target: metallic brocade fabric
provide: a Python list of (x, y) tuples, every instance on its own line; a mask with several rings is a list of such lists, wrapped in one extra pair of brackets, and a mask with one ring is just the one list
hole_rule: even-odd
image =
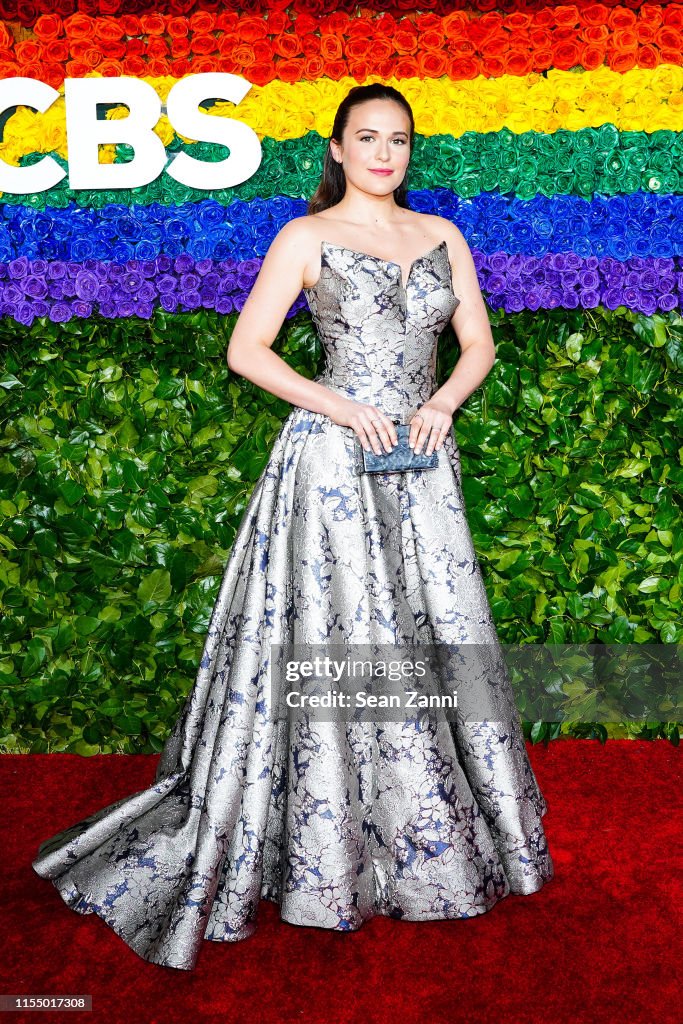
[[(555, 874), (541, 820), (547, 808), (528, 759), (519, 720), (466, 518), (458, 446), (449, 432), (433, 470), (355, 475), (353, 465), (354, 432), (323, 415), (297, 407), (288, 415), (241, 521), (216, 599), (195, 683), (163, 749), (153, 785), (91, 815), (41, 844), (32, 868), (55, 885), (67, 905), (80, 914), (96, 913), (144, 960), (192, 971), (205, 940), (239, 942), (255, 932), (260, 898), (278, 902), (282, 920), (295, 925), (352, 931), (377, 914), (413, 921), (468, 918), (484, 913), (508, 893), (531, 894)], [(413, 263), (406, 283), (397, 264), (323, 241), (320, 280), (305, 292), (327, 358), (324, 372), (316, 379), (339, 393), (376, 406), (402, 423), (434, 393), (437, 340), (457, 306), (445, 240)], [(399, 721), (315, 721), (300, 713), (277, 719), (270, 687), (270, 644), (483, 644), (497, 669), (482, 679), (471, 698), (491, 709), (483, 721), (428, 719), (419, 713)]]

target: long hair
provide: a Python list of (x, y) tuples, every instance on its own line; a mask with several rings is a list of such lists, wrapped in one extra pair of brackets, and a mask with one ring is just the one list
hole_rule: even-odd
[[(391, 86), (379, 82), (366, 85), (353, 87), (339, 105), (333, 122), (331, 138), (340, 143), (351, 111), (356, 106), (369, 100), (384, 99), (395, 101), (402, 106), (409, 118), (410, 123), (409, 144), (412, 152), (415, 129), (413, 113), (410, 104), (400, 92)], [(308, 202), (307, 215), (315, 214), (337, 204), (344, 196), (346, 189), (346, 177), (342, 166), (333, 158), (328, 140), (321, 179), (316, 191)], [(406, 208), (410, 208), (407, 198), (407, 181), (410, 168), (409, 163), (402, 182), (394, 189), (394, 199), (397, 205)]]

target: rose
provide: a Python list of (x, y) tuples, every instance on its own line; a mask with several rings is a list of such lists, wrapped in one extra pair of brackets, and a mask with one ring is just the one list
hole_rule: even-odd
[[(33, 298), (43, 299), (48, 293), (48, 289), (45, 279), (34, 273), (26, 278), (24, 282), (24, 287), (25, 293)], [(35, 264), (33, 268), (35, 272)]]
[(43, 59), (43, 46), (34, 40), (26, 39), (17, 43), (15, 47), (15, 56), (20, 65), (26, 65)]
[(185, 18), (177, 17), (170, 17), (166, 23), (166, 33), (173, 39), (180, 39), (188, 36), (189, 32), (189, 26), (187, 21)]
[(184, 221), (176, 215), (176, 216), (169, 216), (164, 225), (165, 231), (165, 235), (167, 239), (183, 239), (186, 235), (187, 227)]
[(54, 39), (44, 43), (43, 48), (44, 60), (50, 61), (56, 63), (63, 63), (67, 61), (70, 53), (68, 40), (64, 39)]
[(67, 37), (73, 39), (93, 39), (95, 31), (95, 20), (88, 15), (77, 12), (68, 16), (64, 21), (64, 29)]
[(139, 267), (139, 270), (143, 277), (148, 280), (156, 277), (157, 271), (157, 267), (155, 259), (153, 258), (142, 260)]
[(118, 241), (112, 246), (111, 253), (112, 259), (119, 263), (122, 263), (131, 258), (134, 252), (133, 244), (122, 241)]
[(215, 242), (211, 234), (204, 237), (189, 238), (187, 245), (187, 249), (194, 259), (196, 260), (210, 257), (214, 249)]
[(157, 296), (157, 290), (151, 281), (143, 280), (141, 283), (137, 293), (138, 302), (143, 301), (146, 303), (152, 302)]
[(199, 293), (202, 306), (206, 308), (210, 308), (214, 305), (216, 294), (216, 289), (213, 288), (204, 281), (201, 288), (199, 289)]
[(189, 290), (189, 291), (181, 293), (180, 298), (182, 303), (186, 310), (195, 309), (201, 307), (201, 298), (199, 292), (195, 290)]
[(80, 261), (91, 256), (94, 252), (95, 247), (94, 247), (92, 238), (78, 238), (73, 241), (70, 248), (70, 254), (73, 259)]
[(148, 71), (146, 63), (142, 57), (134, 56), (124, 58), (122, 65), (125, 75), (142, 78)]
[(214, 269), (214, 260), (208, 258), (198, 260), (195, 264), (195, 270), (197, 274), (204, 276), (209, 274)]
[[(214, 36), (207, 34), (202, 35), (195, 35), (191, 40), (190, 47), (192, 52), (199, 55), (207, 55), (218, 51), (218, 43)], [(194, 66), (202, 66), (198, 64)]]
[(48, 280), (58, 280), (63, 279), (66, 273), (66, 265), (61, 261), (55, 261), (48, 264), (47, 273)]
[(224, 206), (212, 200), (197, 204), (196, 217), (198, 224), (204, 227), (209, 227), (222, 226), (226, 220), (226, 210)]
[(141, 24), (139, 19), (136, 15), (122, 14), (119, 18), (120, 25), (125, 36), (131, 38), (140, 36), (142, 33)]
[(97, 18), (95, 26), (95, 37), (105, 43), (119, 42), (123, 39), (124, 33), (123, 28), (118, 19), (108, 17), (104, 18)]
[[(153, 259), (157, 252), (163, 245), (165, 234), (163, 224), (164, 214), (163, 211), (160, 215), (161, 223), (147, 223), (141, 219), (141, 236), (144, 232), (144, 238), (140, 238), (140, 243), (145, 242), (153, 246), (155, 250), (154, 255), (148, 259)], [(136, 258), (146, 260), (146, 257), (142, 257), (136, 253)], [(141, 214), (141, 218), (145, 215)]]
[(153, 36), (146, 44), (146, 51), (150, 58), (157, 59), (165, 58), (169, 53), (169, 46), (164, 38), (157, 36)]
[(10, 315), (19, 323), (26, 326), (30, 326), (33, 322), (35, 314), (31, 303), (24, 301), (19, 301), (14, 307)]
[[(123, 74), (123, 69), (119, 59), (110, 59), (102, 61), (99, 67), (99, 73), (104, 77), (119, 77)], [(112, 48), (115, 46), (112, 43)], [(116, 44), (120, 46), (122, 44)]]
[(135, 315), (141, 318), (150, 319), (155, 311), (152, 303), (140, 300), (135, 304), (134, 309)]
[(194, 292), (197, 288), (199, 284), (199, 277), (197, 274), (189, 273), (185, 273), (180, 276), (180, 288), (182, 292)]
[(124, 275), (121, 281), (121, 288), (131, 294), (137, 293), (140, 287), (142, 279), (140, 275), (134, 271), (130, 270)]
[(33, 32), (37, 39), (45, 42), (50, 41), (64, 34), (64, 25), (61, 18), (53, 14), (42, 14), (37, 19), (33, 28)]
[(165, 275), (157, 280), (157, 288), (159, 293), (162, 297), (170, 292), (175, 291), (178, 285), (178, 282), (176, 278), (170, 275)]
[(166, 18), (161, 14), (153, 13), (143, 14), (140, 18), (140, 25), (142, 33), (149, 36), (161, 36), (165, 33), (166, 27)]
[(6, 302), (17, 303), (24, 301), (25, 296), (21, 288), (11, 284), (5, 286), (2, 290), (3, 297)]
[[(215, 27), (219, 30), (230, 33), (236, 33), (239, 27), (246, 20), (246, 16), (243, 12), (239, 17), (236, 11), (231, 11), (219, 10), (216, 15)], [(303, 16), (302, 14), (297, 14), (297, 25)], [(244, 5), (240, 3), (240, 10), (243, 11)], [(273, 13), (271, 8), (269, 16)]]
[(206, 34), (213, 31), (215, 24), (215, 16), (207, 11), (196, 11), (189, 17), (189, 24), (192, 32), (196, 34)]
[(219, 275), (216, 273), (209, 273), (203, 278), (202, 287), (207, 289), (211, 294), (215, 293), (221, 281)]
[(59, 323), (66, 322), (72, 318), (72, 310), (68, 304), (64, 302), (54, 302), (50, 308), (48, 314), (49, 318), (52, 322)]
[(91, 300), (97, 297), (100, 287), (100, 283), (95, 275), (86, 271), (82, 271), (77, 274), (75, 282), (75, 293), (78, 298), (84, 300)]
[(11, 261), (8, 265), (8, 272), (10, 279), (16, 280), (20, 280), (26, 277), (29, 271), (29, 262), (27, 256), (21, 256), (18, 258)]
[(136, 244), (135, 249), (135, 257), (141, 260), (148, 261), (155, 257), (158, 247), (154, 243), (154, 242), (148, 239), (143, 239)]
[(145, 40), (138, 38), (131, 38), (126, 41), (126, 57), (140, 57), (147, 52), (148, 45)]
[(174, 262), (174, 268), (176, 273), (180, 274), (189, 272), (193, 268), (194, 262), (188, 254), (182, 254), (177, 256)]

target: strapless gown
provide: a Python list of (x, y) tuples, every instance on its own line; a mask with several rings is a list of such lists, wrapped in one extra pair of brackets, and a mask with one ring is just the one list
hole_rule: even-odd
[[(278, 718), (268, 680), (270, 644), (472, 644), (496, 654), (500, 648), (467, 520), (457, 443), (450, 432), (438, 454), (438, 467), (427, 471), (355, 475), (353, 468), (354, 433), (320, 414), (296, 406), (286, 418), (240, 523), (211, 616), (196, 680), (160, 756), (153, 783), (42, 842), (32, 866), (80, 914), (95, 913), (146, 961), (192, 971), (205, 940), (236, 942), (255, 931), (260, 899), (277, 901), (283, 922), (353, 932), (376, 914), (412, 921), (471, 918), (487, 911), (509, 893), (534, 894), (555, 874), (541, 820), (547, 808), (530, 763), (504, 662), (478, 684), (492, 714), (482, 721), (427, 720), (420, 712), (396, 721), (310, 721), (302, 713)], [(445, 240), (413, 262), (406, 282), (398, 264), (330, 243), (321, 243), (321, 276), (305, 295), (327, 359), (317, 380), (339, 393), (374, 405), (403, 423), (435, 390), (437, 340), (457, 306)]]

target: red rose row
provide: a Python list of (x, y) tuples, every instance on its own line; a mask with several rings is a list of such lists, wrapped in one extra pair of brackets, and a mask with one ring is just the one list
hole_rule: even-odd
[(425, 78), (447, 76), (454, 80), (509, 74), (520, 76), (553, 68), (564, 71), (579, 65), (589, 70), (605, 64), (619, 73), (637, 66), (651, 69), (662, 63), (681, 64), (683, 49), (683, 5), (651, 6), (639, 13), (596, 3), (580, 12), (574, 7), (547, 8), (537, 13), (472, 15), (458, 10), (442, 17), (430, 12), (402, 18), (363, 11), (360, 17), (337, 13), (319, 18), (303, 13), (292, 21), (289, 12), (273, 10), (267, 18), (228, 11), (194, 13), (188, 17), (155, 13), (94, 18), (80, 12), (64, 19), (52, 13), (37, 18), (31, 38), (16, 40), (8, 25), (0, 24), (0, 78), (20, 75), (40, 79), (57, 88), (65, 77), (82, 77), (94, 71), (106, 76), (130, 75), (155, 77), (214, 71), (246, 74), (253, 83), (262, 86), (275, 79), (286, 82), (350, 75), (361, 80), (370, 74)]
[[(317, 18), (325, 16), (330, 8), (329, 0), (212, 0), (0, 0), (0, 19), (19, 23), (26, 27), (32, 26), (41, 15), (48, 13), (66, 17), (77, 12), (88, 15), (121, 17), (139, 14), (154, 18), (160, 14), (206, 16), (228, 10), (243, 14), (269, 14), (289, 10), (296, 13), (307, 13)], [(552, 11), (555, 5), (542, 0), (365, 0), (362, 9), (368, 12), (392, 12), (399, 16), (408, 13), (430, 11), (442, 16), (454, 11), (500, 12), (505, 14)], [(565, 11), (589, 11), (601, 6), (609, 9), (636, 10), (652, 8), (645, 0), (603, 0), (602, 5), (589, 0), (576, 0), (573, 4), (563, 7)], [(353, 14), (358, 8), (357, 0), (337, 0), (335, 6), (338, 11)], [(680, 6), (665, 0), (660, 0), (659, 7)]]

